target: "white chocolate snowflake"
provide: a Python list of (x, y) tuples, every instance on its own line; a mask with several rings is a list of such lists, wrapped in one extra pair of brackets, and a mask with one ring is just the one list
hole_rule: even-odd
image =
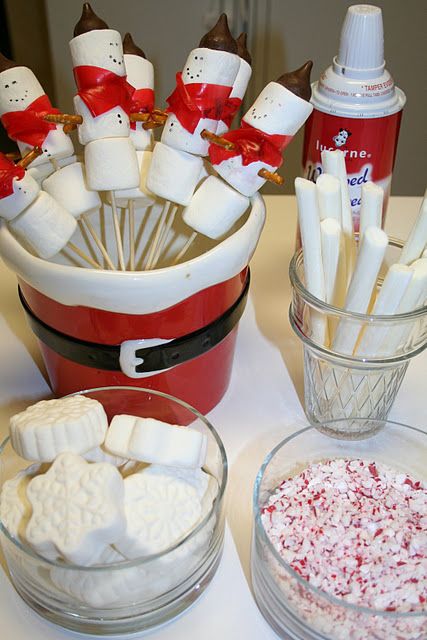
[(125, 527), (125, 519), (123, 507), (124, 495), (123, 480), (118, 470), (112, 465), (105, 463), (89, 464), (81, 457), (71, 453), (64, 453), (57, 457), (47, 473), (33, 478), (29, 484), (27, 494), (33, 510), (26, 532), (27, 541), (37, 552), (48, 557), (60, 556), (73, 563), (83, 565), (91, 564), (99, 555), (102, 548), (117, 541), (123, 534)]

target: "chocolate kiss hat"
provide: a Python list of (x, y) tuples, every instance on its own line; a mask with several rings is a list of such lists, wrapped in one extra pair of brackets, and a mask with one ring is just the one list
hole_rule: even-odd
[(313, 64), (314, 63), (310, 60), (295, 71), (288, 72), (279, 77), (276, 82), (282, 85), (287, 89), (299, 97), (308, 102), (311, 97), (311, 92), (310, 75)]
[(225, 13), (222, 13), (214, 27), (200, 39), (199, 47), (225, 51), (230, 53), (237, 54), (238, 49), (237, 44), (230, 31), (228, 25), (227, 17)]
[(124, 35), (123, 44), (123, 54), (131, 54), (142, 57), (142, 58), (146, 59), (146, 56), (143, 50), (135, 44), (130, 33), (128, 32)]
[(100, 18), (94, 12), (91, 7), (87, 2), (83, 4), (82, 14), (74, 29), (74, 37), (76, 37), (90, 31), (94, 30), (109, 29), (108, 25)]
[(6, 70), (11, 68), (18, 67), (19, 65), (13, 61), (6, 58), (1, 52), (0, 54), (0, 72), (2, 72)]
[(252, 58), (250, 53), (247, 48), (247, 33), (243, 32), (239, 36), (236, 41), (237, 43), (238, 50), (237, 52), (240, 58), (244, 59), (249, 65), (252, 65)]

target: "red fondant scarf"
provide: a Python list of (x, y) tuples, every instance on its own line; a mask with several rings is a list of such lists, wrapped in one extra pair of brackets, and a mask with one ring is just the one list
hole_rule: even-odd
[(238, 155), (242, 156), (242, 165), (245, 166), (257, 161), (261, 161), (274, 167), (280, 167), (283, 161), (282, 156), (282, 152), (289, 143), (293, 136), (283, 135), (274, 135), (265, 133), (249, 125), (242, 120), (241, 125), (239, 129), (227, 132), (223, 136), (225, 139), (229, 140), (235, 144), (235, 149), (229, 151), (215, 144), (211, 144), (209, 148), (209, 156), (212, 164), (217, 165), (226, 160)]
[(25, 170), (8, 159), (4, 154), (0, 153), (0, 199), (6, 198), (13, 193), (13, 182), (14, 178), (21, 180), (25, 174)]
[(57, 125), (44, 121), (43, 116), (49, 114), (57, 114), (60, 110), (53, 108), (47, 95), (42, 95), (31, 103), (24, 111), (13, 111), (6, 113), (1, 116), (1, 120), (10, 138), (28, 144), (33, 147), (38, 146), (42, 146), (49, 132), (55, 129)]
[(130, 113), (132, 101), (133, 88), (127, 81), (125, 76), (119, 76), (110, 71), (94, 66), (83, 66), (75, 67), (73, 71), (79, 95), (88, 108), (92, 115), (96, 117), (116, 107), (121, 107), (126, 113)]
[(229, 128), (230, 128), (232, 121), (240, 106), (242, 102), (241, 98), (234, 97), (230, 97), (227, 101), (224, 107), (221, 119), (227, 126)]
[(208, 118), (220, 121), (225, 105), (233, 87), (212, 84), (194, 83), (185, 85), (182, 80), (182, 75), (179, 71), (176, 75), (176, 87), (172, 94), (166, 99), (169, 105), (167, 111), (174, 114), (185, 129), (193, 134), (199, 122), (203, 118)]
[[(151, 113), (154, 107), (154, 93), (153, 89), (149, 88), (142, 88), (140, 89), (136, 89), (132, 95), (132, 99), (130, 109), (130, 113)], [(136, 122), (130, 122), (131, 129), (136, 129)]]

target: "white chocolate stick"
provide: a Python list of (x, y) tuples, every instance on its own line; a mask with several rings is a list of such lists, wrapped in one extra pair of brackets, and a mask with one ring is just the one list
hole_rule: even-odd
[(403, 248), (399, 259), (399, 263), (404, 264), (409, 264), (420, 257), (427, 244), (427, 189), (426, 191), (421, 206), (419, 214), (417, 219)]
[[(313, 182), (300, 178), (295, 178), (295, 186), (298, 208), (298, 214), (304, 260), (305, 286), (311, 294), (322, 301), (326, 300), (325, 281), (321, 249), (320, 219), (317, 204), (316, 188)], [(310, 309), (312, 337), (316, 343), (325, 344), (327, 339), (327, 317), (314, 309)]]
[(326, 150), (321, 153), (322, 162), (325, 173), (331, 174), (340, 180), (341, 188), (341, 200), (342, 204), (341, 223), (345, 239), (347, 274), (347, 284), (351, 279), (356, 259), (356, 245), (354, 237), (354, 232), (347, 178), (344, 153), (340, 150), (330, 151)]
[(129, 269), (134, 272), (135, 269), (135, 221), (134, 200), (130, 199), (128, 203), (129, 229)]
[[(365, 314), (368, 309), (369, 303), (376, 284), (378, 275), (388, 244), (388, 238), (385, 232), (375, 227), (369, 227), (364, 233), (353, 275), (347, 293), (345, 304), (345, 309), (350, 312)], [(362, 327), (360, 321), (344, 318), (339, 322), (332, 345), (333, 350), (342, 354), (351, 355), (356, 345), (360, 331)]]
[(335, 218), (341, 226), (342, 222), (341, 185), (339, 179), (327, 173), (322, 173), (316, 181), (316, 189), (318, 201), (320, 220), (322, 221), (328, 218)]
[(174, 260), (173, 259), (172, 265), (174, 265), (178, 264), (189, 249), (192, 244), (196, 238), (198, 234), (197, 232), (193, 232), (181, 250), (177, 255)]
[(110, 191), (111, 204), (115, 236), (117, 249), (119, 264), (121, 270), (125, 272), (125, 266), (122, 240), (120, 226), (115, 197), (114, 191)]
[(338, 221), (334, 218), (326, 218), (320, 223), (321, 233), (321, 250), (325, 281), (325, 301), (329, 304), (336, 306), (340, 306), (337, 302), (337, 291), (339, 284), (339, 280), (338, 265), (343, 246), (341, 227)]
[(178, 210), (178, 205), (174, 205), (174, 206), (170, 212), (168, 218), (158, 245), (158, 248), (152, 262), (151, 268), (154, 268), (157, 264), (160, 258), (165, 246), (166, 242), (175, 219), (176, 214)]
[(359, 237), (359, 242), (361, 242), (364, 232), (368, 227), (373, 226), (380, 228), (382, 227), (382, 210), (383, 206), (384, 192), (382, 188), (372, 182), (368, 182), (362, 186), (361, 193), (361, 207), (360, 214)]
[(166, 222), (168, 212), (171, 206), (171, 202), (167, 200), (160, 215), (157, 225), (156, 232), (149, 251), (145, 265), (145, 270), (151, 270), (152, 266), (161, 234), (164, 229)]
[[(412, 311), (419, 307), (423, 306), (427, 298), (427, 259), (423, 258), (417, 260), (409, 267), (413, 274), (405, 293), (398, 308), (397, 313), (407, 313)], [(387, 333), (381, 345), (378, 345), (377, 356), (390, 356), (401, 350), (406, 344), (414, 327), (414, 321), (408, 321), (391, 328)]]
[[(374, 315), (393, 315), (397, 313), (414, 273), (412, 269), (405, 265), (393, 264), (388, 271), (376, 300), (372, 313)], [(375, 357), (379, 355), (378, 348), (383, 342), (390, 328), (384, 324), (383, 325), (373, 326), (369, 325), (365, 329), (355, 353), (358, 356), (364, 356)]]

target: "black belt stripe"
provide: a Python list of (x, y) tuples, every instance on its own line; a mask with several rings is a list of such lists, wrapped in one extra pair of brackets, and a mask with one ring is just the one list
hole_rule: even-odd
[[(208, 351), (221, 342), (232, 330), (241, 318), (246, 305), (250, 281), (250, 274), (248, 270), (247, 279), (243, 290), (236, 302), (223, 314), (210, 324), (194, 332), (161, 345), (137, 349), (135, 353), (136, 357), (143, 359), (143, 363), (136, 367), (136, 373), (145, 373), (164, 370), (192, 359)], [(102, 370), (121, 371), (119, 360), (120, 354), (120, 345), (107, 345), (80, 340), (62, 333), (44, 323), (33, 314), (26, 301), (20, 288), (18, 288), (19, 297), (27, 316), (28, 321), (35, 335), (46, 345), (62, 357), (82, 365)]]

